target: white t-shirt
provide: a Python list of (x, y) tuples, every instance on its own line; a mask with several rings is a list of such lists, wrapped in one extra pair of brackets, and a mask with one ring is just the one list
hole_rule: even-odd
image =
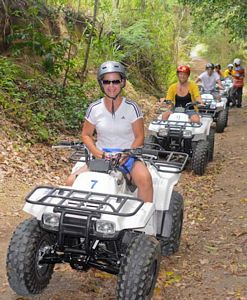
[(216, 81), (220, 79), (220, 77), (218, 73), (214, 71), (210, 77), (207, 72), (206, 70), (204, 73), (203, 71), (203, 73), (199, 75), (200, 80), (201, 78), (202, 85), (205, 90), (214, 90), (216, 83)]
[(92, 103), (89, 107), (86, 113), (85, 119), (89, 122), (95, 126), (97, 133), (97, 140), (96, 145), (99, 149), (106, 148), (115, 148), (126, 149), (130, 148), (135, 138), (132, 127), (132, 123), (138, 119), (143, 117), (142, 113), (140, 109), (137, 104), (133, 101), (125, 98), (122, 99), (122, 102), (119, 107), (115, 112), (115, 117), (110, 113), (105, 106), (104, 97)]

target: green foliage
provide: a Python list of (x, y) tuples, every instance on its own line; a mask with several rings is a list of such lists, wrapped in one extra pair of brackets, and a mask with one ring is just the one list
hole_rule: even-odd
[[(134, 85), (141, 88), (146, 87), (150, 93), (150, 88), (155, 95), (160, 89), (161, 94), (174, 79), (176, 65), (182, 60), (188, 61), (188, 56), (193, 43), (191, 29), (191, 21), (186, 17), (189, 13), (174, 1), (166, 1), (162, 2), (157, 0), (151, 2), (145, 1), (129, 1), (126, 3), (120, 1), (118, 7), (111, 1), (106, 0), (101, 2), (100, 13), (98, 17), (101, 27), (101, 33), (99, 38), (94, 38), (93, 50), (91, 54), (91, 63), (96, 66), (95, 62), (101, 62), (107, 59), (115, 59), (123, 62), (128, 68), (129, 74), (129, 78)], [(183, 26), (180, 25), (181, 19), (183, 20)]]
[(70, 80), (66, 89), (63, 88), (60, 83), (39, 77), (40, 78), (26, 79), (20, 78), (21, 72), (17, 66), (5, 58), (0, 56), (0, 88), (1, 92), (0, 96), (0, 105), (6, 117), (12, 118), (24, 128), (32, 133), (34, 140), (41, 141), (46, 141), (52, 138), (57, 132), (62, 130), (79, 131), (86, 110), (88, 106), (88, 101), (85, 93), (95, 88), (96, 83), (90, 81), (82, 87), (78, 82)]
[(18, 107), (20, 104), (22, 98), (27, 96), (26, 92), (19, 90), (16, 86), (16, 78), (20, 73), (20, 68), (18, 67), (6, 58), (0, 56), (0, 90), (1, 92), (0, 105), (5, 109), (11, 110), (12, 109), (14, 110), (15, 114), (18, 114)]
[[(241, 57), (245, 43), (241, 42), (241, 48), (229, 44), (230, 36), (242, 38), (246, 22), (244, 6), (245, 1), (226, 0), (222, 2), (218, 0), (203, 1), (191, 0), (155, 0), (151, 1), (139, 0), (120, 1), (104, 0), (99, 1), (96, 28), (93, 33), (87, 68), (87, 77), (82, 86), (81, 81), (82, 68), (84, 64), (86, 49), (89, 44), (89, 34), (91, 30), (94, 0), (81, 1), (65, 0), (30, 0), (24, 6), (23, 1), (9, 7), (9, 15), (16, 21), (11, 23), (11, 28), (8, 40), (10, 47), (10, 51), (16, 59), (24, 57), (30, 58), (25, 60), (32, 70), (28, 72), (23, 71), (6, 58), (0, 57), (0, 105), (6, 115), (16, 120), (21, 125), (32, 133), (36, 140), (48, 140), (59, 131), (78, 131), (88, 105), (87, 95), (93, 98), (97, 98), (99, 93), (96, 80), (91, 76), (102, 62), (108, 60), (116, 60), (121, 62), (127, 67), (129, 79), (134, 87), (142, 89), (159, 97), (163, 96), (168, 86), (176, 80), (176, 65), (190, 62), (190, 50), (199, 43), (203, 43), (208, 51), (205, 55), (214, 62), (227, 63), (236, 55), (236, 48), (241, 49), (237, 54)], [(237, 36), (237, 24), (241, 28)], [(241, 18), (236, 20), (237, 12)], [(192, 18), (190, 14), (191, 9), (194, 13)], [(225, 30), (224, 26), (228, 26), (229, 30)], [(60, 33), (65, 29), (65, 34)]]
[(246, 39), (247, 31), (246, 32), (247, 24), (247, 2), (240, 0), (224, 0), (226, 1), (218, 0), (200, 0), (202, 1), (194, 0), (180, 0), (181, 3), (191, 6), (191, 10), (196, 21), (196, 24), (204, 24), (208, 27), (209, 22), (212, 23), (222, 25), (228, 29), (234, 39)]

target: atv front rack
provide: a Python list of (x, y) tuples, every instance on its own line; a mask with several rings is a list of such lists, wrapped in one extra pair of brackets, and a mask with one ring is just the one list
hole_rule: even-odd
[(186, 164), (188, 158), (188, 154), (179, 152), (163, 151), (159, 151), (159, 158), (158, 160), (152, 159), (145, 159), (144, 157), (144, 161), (147, 161), (152, 165), (159, 171), (157, 172), (170, 173), (181, 173), (183, 170)]
[(213, 117), (217, 114), (217, 110), (218, 111), (216, 107), (215, 109), (204, 107), (206, 108), (199, 108), (199, 114), (203, 117), (207, 117), (209, 116), (215, 118)]
[(202, 126), (202, 123), (198, 123), (182, 121), (162, 120), (155, 120), (151, 122), (151, 124), (156, 125), (165, 125), (169, 127), (178, 127), (176, 128), (185, 127), (183, 128), (187, 127), (198, 128)]
[(77, 190), (65, 187), (37, 186), (32, 192), (28, 194), (26, 198), (26, 202), (31, 204), (55, 207), (54, 212), (58, 212), (65, 209), (67, 213), (68, 212), (75, 213), (79, 215), (86, 212), (88, 213), (116, 215), (120, 216), (127, 217), (135, 215), (144, 203), (141, 199), (129, 196), (123, 195), (118, 195), (98, 193), (86, 191)]

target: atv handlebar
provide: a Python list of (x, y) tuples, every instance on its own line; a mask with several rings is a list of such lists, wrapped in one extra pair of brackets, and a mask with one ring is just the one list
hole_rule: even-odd
[[(152, 149), (144, 146), (133, 149), (115, 149), (111, 152), (106, 152), (106, 157), (103, 159), (97, 159), (103, 161), (108, 161), (112, 168), (119, 167), (122, 163), (124, 158), (133, 157), (138, 158), (150, 163), (161, 172), (181, 172), (184, 168), (188, 158), (188, 154), (184, 153), (169, 151), (163, 149)], [(76, 162), (80, 161), (89, 164), (96, 159), (90, 154), (86, 146), (81, 142), (71, 142), (63, 141), (56, 145), (52, 147), (55, 149), (71, 149), (75, 150), (70, 157), (71, 160)], [(168, 166), (168, 171), (166, 170)], [(166, 169), (164, 170), (164, 166)]]
[(62, 141), (57, 144), (58, 145), (53, 145), (52, 148), (55, 149), (82, 149), (80, 150), (85, 149), (85, 147), (83, 143), (79, 141)]
[[(119, 149), (108, 152), (106, 152), (108, 157), (112, 156), (121, 155), (127, 156), (126, 155), (136, 156), (149, 155), (158, 156), (158, 154), (159, 150), (149, 149), (147, 149), (143, 147), (137, 147), (139, 148), (131, 149)], [(57, 144), (58, 145), (53, 145), (52, 148), (55, 149), (69, 149), (82, 150), (86, 149), (85, 145), (82, 142), (78, 141), (71, 141), (73, 142), (67, 141), (62, 141)]]

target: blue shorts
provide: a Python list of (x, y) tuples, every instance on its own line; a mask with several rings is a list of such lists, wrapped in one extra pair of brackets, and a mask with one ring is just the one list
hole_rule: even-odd
[(130, 173), (133, 167), (136, 160), (136, 158), (134, 157), (129, 157), (125, 163), (119, 167), (120, 172), (121, 171), (125, 174), (126, 174)]
[(190, 116), (197, 115), (199, 114), (194, 110), (188, 110), (190, 111), (186, 111), (186, 113), (189, 117), (190, 118), (192, 117)]
[[(138, 160), (134, 157), (128, 157), (128, 159), (126, 161), (123, 165), (119, 166), (119, 170), (125, 174), (126, 174), (130, 173), (136, 160)], [(115, 148), (103, 148), (102, 150), (106, 152), (121, 152), (122, 150), (123, 149)]]

